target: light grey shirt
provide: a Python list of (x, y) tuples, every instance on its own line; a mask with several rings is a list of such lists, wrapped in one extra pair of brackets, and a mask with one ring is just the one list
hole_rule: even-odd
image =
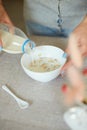
[[(26, 25), (29, 34), (30, 33), (38, 35), (58, 36), (68, 36), (68, 35), (81, 21), (85, 15), (87, 11), (87, 0), (25, 0), (24, 3), (24, 14)], [(60, 26), (59, 23), (59, 19), (60, 21)], [(61, 24), (61, 29), (60, 27)]]

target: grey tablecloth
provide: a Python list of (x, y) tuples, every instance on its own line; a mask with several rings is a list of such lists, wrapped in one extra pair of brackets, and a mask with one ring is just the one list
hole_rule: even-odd
[[(0, 55), (0, 130), (70, 130), (68, 126), (66, 124), (63, 119), (63, 113), (65, 112), (66, 108), (66, 107), (63, 102), (63, 96), (61, 92), (61, 86), (63, 82), (62, 78), (60, 76), (52, 81), (47, 83), (42, 83), (34, 80), (27, 76), (23, 70), (21, 66), (20, 61), (22, 54), (8, 54), (4, 52), (1, 52)], [(62, 48), (63, 49), (66, 47), (67, 39), (62, 39), (46, 37), (32, 37), (30, 38), (36, 42), (36, 45), (45, 44), (55, 45)], [(3, 90), (2, 90), (1, 86), (4, 84), (7, 84), (13, 91), (15, 93), (20, 97), (26, 100), (31, 103), (30, 107), (28, 109), (22, 110), (20, 109), (14, 99)]]

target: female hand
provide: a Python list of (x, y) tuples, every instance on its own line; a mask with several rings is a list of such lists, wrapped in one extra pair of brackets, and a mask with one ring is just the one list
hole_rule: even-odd
[(66, 101), (67, 99), (69, 103), (71, 103), (77, 100), (81, 100), (80, 101), (84, 98), (84, 90), (85, 86), (83, 82), (81, 77), (81, 73), (79, 73), (79, 69), (82, 67), (83, 63), (83, 57), (87, 56), (87, 15), (83, 20), (75, 29), (72, 33), (69, 38), (68, 46), (66, 51), (69, 56), (69, 59), (65, 66), (63, 67), (63, 71), (66, 71), (68, 77), (70, 81), (72, 86), (71, 88), (69, 87), (67, 87), (65, 95), (66, 95)]
[(67, 55), (68, 53), (69, 58), (67, 63), (63, 68), (63, 70), (65, 70), (72, 64), (78, 68), (80, 68), (82, 65), (83, 61), (83, 57), (87, 56), (87, 16), (85, 16), (85, 17), (81, 23), (77, 26), (71, 34), (68, 41), (68, 45), (66, 51)]

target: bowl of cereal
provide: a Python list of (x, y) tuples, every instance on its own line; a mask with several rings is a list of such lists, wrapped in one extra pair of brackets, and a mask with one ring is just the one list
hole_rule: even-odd
[(55, 46), (47, 45), (41, 45), (43, 46), (38, 46), (32, 49), (32, 50), (28, 55), (27, 53), (23, 54), (23, 56), (21, 58), (21, 65), (26, 74), (33, 79), (41, 82), (47, 82), (52, 80), (56, 78), (60, 73), (61, 69), (65, 63), (66, 61), (66, 57), (64, 57), (64, 51), (61, 49)]

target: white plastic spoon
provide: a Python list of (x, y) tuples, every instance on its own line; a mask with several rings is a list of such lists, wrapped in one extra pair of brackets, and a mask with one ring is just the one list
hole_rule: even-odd
[(21, 109), (25, 109), (28, 108), (29, 104), (29, 103), (23, 100), (18, 97), (5, 85), (3, 85), (2, 88), (12, 96), (16, 101)]

